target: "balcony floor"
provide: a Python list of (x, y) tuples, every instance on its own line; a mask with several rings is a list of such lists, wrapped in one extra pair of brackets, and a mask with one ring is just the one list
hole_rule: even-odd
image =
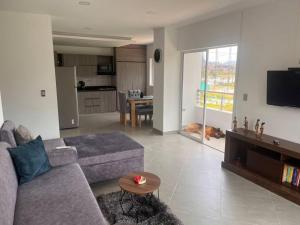
[[(211, 137), (210, 140), (205, 139), (203, 143), (219, 151), (224, 152), (225, 152), (225, 138), (221, 138), (217, 139), (218, 138)], [(182, 132), (185, 136), (189, 136), (198, 141), (201, 141), (201, 134), (194, 133), (192, 132), (182, 131)]]

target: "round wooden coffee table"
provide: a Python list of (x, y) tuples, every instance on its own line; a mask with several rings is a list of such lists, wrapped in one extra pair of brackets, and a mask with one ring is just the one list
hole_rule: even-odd
[[(129, 213), (137, 202), (134, 199), (134, 195), (145, 197), (146, 200), (150, 199), (153, 197), (153, 193), (157, 190), (158, 198), (159, 200), (159, 191), (160, 183), (161, 183), (160, 179), (157, 175), (147, 172), (133, 172), (119, 179), (119, 185), (121, 189), (120, 204), (123, 214), (129, 215)], [(126, 193), (130, 195), (131, 206), (127, 212), (125, 214), (125, 212), (123, 208), (123, 199)], [(137, 184), (133, 181), (135, 176), (142, 176), (146, 177), (146, 183), (144, 184)], [(135, 216), (137, 221), (138, 221), (138, 217), (136, 212)]]
[[(159, 191), (160, 183), (161, 183), (160, 179), (157, 175), (147, 172), (133, 172), (119, 179), (119, 185), (122, 190), (132, 194), (134, 194), (142, 196), (153, 193), (153, 192), (157, 190), (158, 192), (158, 198), (159, 196)], [(135, 176), (142, 176), (146, 177), (146, 183), (141, 185), (137, 184), (133, 181)]]

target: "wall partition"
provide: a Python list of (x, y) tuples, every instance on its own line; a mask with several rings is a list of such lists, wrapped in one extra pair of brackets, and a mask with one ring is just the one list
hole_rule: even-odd
[(227, 47), (208, 49), (204, 51), (192, 52), (187, 52), (183, 53), (182, 84), (182, 103), (181, 124), (182, 126), (181, 133), (219, 150), (224, 152), (225, 144), (225, 134), (226, 130), (231, 128), (232, 115), (234, 104), (234, 96), (237, 56), (237, 46), (225, 46)]

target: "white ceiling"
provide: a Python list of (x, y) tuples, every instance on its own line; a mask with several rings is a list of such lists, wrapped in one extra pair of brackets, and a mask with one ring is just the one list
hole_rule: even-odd
[[(78, 40), (79, 45), (88, 45), (93, 46), (106, 45), (120, 45), (120, 39), (131, 39), (131, 43), (140, 43), (138, 44), (151, 43), (153, 40), (153, 28), (176, 24), (181, 25), (227, 12), (252, 6), (268, 0), (21, 0), (0, 0), (0, 10), (19, 11), (24, 12), (48, 14), (52, 16), (53, 31), (80, 34), (84, 36), (94, 35), (107, 36), (114, 36), (109, 40), (91, 40), (91, 41)], [(58, 43), (72, 45), (77, 43), (76, 38), (55, 37), (54, 41)], [(78, 5), (79, 1), (88, 1), (91, 5)], [(115, 41), (114, 37), (118, 37)]]

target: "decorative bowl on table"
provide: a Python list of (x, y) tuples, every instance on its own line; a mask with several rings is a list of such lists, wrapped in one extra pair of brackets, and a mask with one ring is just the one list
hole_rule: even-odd
[(142, 185), (140, 184), (145, 184), (146, 182), (146, 177), (142, 176), (135, 176), (134, 178), (134, 182), (137, 184)]

